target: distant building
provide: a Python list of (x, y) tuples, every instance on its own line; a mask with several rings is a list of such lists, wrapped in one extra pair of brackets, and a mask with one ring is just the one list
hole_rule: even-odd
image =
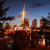
[(24, 19), (24, 23), (25, 27), (29, 27), (29, 19)]
[(35, 24), (33, 19), (32, 22), (32, 27), (35, 27)]
[(21, 27), (25, 27), (23, 28), (29, 27), (29, 19), (24, 19), (24, 24), (21, 24)]
[(35, 19), (33, 20), (32, 21), (32, 28), (35, 29), (37, 28), (37, 20)]
[(37, 20), (35, 19), (34, 18), (35, 28), (37, 28)]

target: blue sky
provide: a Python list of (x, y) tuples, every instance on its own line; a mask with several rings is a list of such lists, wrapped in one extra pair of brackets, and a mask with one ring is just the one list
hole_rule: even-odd
[[(28, 18), (29, 20), (30, 26), (32, 23), (32, 19), (33, 21), (36, 17), (38, 26), (40, 26), (40, 20), (41, 16), (47, 17), (48, 16), (48, 12), (50, 12), (50, 0), (4, 0), (6, 1), (3, 7), (6, 8), (6, 7), (10, 7), (10, 8), (6, 13), (8, 14), (5, 16), (9, 17), (7, 16), (17, 16), (20, 12), (21, 14), (21, 12), (23, 9), (23, 4), (25, 1), (25, 9), (27, 13), (26, 12), (25, 18)], [(22, 23), (22, 18), (21, 17), (19, 18), (14, 19), (16, 20), (8, 21), (12, 26), (16, 24), (19, 25)], [(6, 20), (6, 22), (7, 22), (7, 21)]]

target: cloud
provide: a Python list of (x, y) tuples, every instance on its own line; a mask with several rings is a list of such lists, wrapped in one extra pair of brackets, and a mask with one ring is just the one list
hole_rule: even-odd
[(31, 5), (30, 8), (40, 7), (44, 5), (40, 3), (35, 3)]
[(30, 7), (28, 8), (33, 8), (40, 7), (48, 5), (50, 5), (49, 3), (32, 3)]

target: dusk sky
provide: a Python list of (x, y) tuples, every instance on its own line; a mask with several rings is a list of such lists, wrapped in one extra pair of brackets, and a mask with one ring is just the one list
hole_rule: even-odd
[[(50, 12), (50, 0), (5, 0), (5, 3), (3, 7), (6, 8), (6, 7), (10, 7), (11, 8), (7, 11), (7, 15), (5, 16), (16, 16), (22, 12), (23, 8), (23, 4), (25, 1), (25, 9), (26, 13), (25, 18), (28, 18), (29, 19), (29, 23), (31, 26), (32, 22), (32, 19), (33, 21), (36, 17), (37, 21), (39, 27), (40, 25), (40, 20), (41, 16), (47, 17), (48, 16), (48, 12)], [(14, 19), (16, 20), (10, 21), (9, 22), (12, 26), (16, 24), (19, 25), (21, 25), (22, 21), (22, 18), (20, 17), (18, 18)], [(2, 1), (3, 1), (4, 0), (2, 0)]]

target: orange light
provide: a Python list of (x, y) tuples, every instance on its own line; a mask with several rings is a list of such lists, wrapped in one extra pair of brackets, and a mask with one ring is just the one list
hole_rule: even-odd
[(45, 37), (43, 40), (43, 44), (45, 47)]
[(24, 24), (24, 20), (25, 12), (25, 3), (23, 6), (22, 18), (22, 24)]

